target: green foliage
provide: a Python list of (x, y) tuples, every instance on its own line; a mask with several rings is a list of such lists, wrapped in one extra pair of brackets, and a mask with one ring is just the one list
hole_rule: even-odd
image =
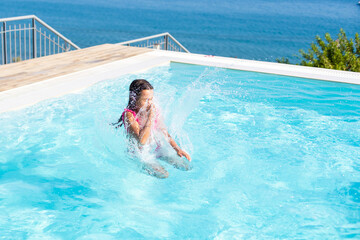
[(280, 63), (290, 64), (290, 62), (288, 58), (286, 58), (282, 57), (281, 59), (277, 58), (276, 60), (279, 64)]
[[(300, 58), (301, 59), (300, 65), (307, 66), (317, 67), (340, 70), (352, 71), (356, 72), (360, 72), (360, 38), (358, 33), (355, 34), (355, 38), (353, 40), (352, 38), (348, 39), (343, 29), (340, 29), (340, 33), (338, 35), (338, 39), (334, 40), (331, 37), (329, 33), (325, 33), (325, 40), (321, 39), (319, 35), (315, 37), (315, 43), (312, 43), (307, 53), (302, 49), (299, 51), (301, 55)], [(275, 59), (279, 62), (284, 63), (289, 63), (288, 59), (283, 58), (281, 59)]]

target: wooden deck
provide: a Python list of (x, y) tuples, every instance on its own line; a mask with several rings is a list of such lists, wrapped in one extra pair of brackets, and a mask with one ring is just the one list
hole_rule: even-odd
[(0, 66), (0, 92), (51, 78), (79, 71), (126, 58), (148, 52), (154, 50), (145, 48), (130, 47), (112, 44), (104, 44), (96, 46), (64, 53), (48, 56)]

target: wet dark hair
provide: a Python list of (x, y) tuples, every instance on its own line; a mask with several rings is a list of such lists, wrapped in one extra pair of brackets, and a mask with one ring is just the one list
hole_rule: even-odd
[(136, 102), (140, 96), (142, 90), (152, 90), (153, 88), (153, 87), (147, 80), (143, 79), (135, 79), (137, 80), (133, 80), (129, 88), (129, 101), (127, 107), (129, 109), (135, 111), (136, 106)]
[[(145, 90), (151, 90), (154, 88), (153, 87), (147, 80), (143, 79), (135, 79), (137, 80), (133, 80), (129, 88), (129, 99), (128, 104), (126, 108), (131, 110), (134, 111), (136, 110), (136, 102), (140, 96), (142, 91)], [(121, 115), (118, 121), (118, 122), (113, 124), (117, 128), (123, 125), (123, 120)]]

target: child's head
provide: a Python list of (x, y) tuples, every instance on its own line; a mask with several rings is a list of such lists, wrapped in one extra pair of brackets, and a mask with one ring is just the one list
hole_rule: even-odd
[(144, 106), (149, 103), (149, 106), (152, 102), (153, 94), (153, 87), (147, 80), (143, 79), (136, 79), (130, 84), (129, 91), (129, 99), (128, 108), (133, 110), (142, 108)]

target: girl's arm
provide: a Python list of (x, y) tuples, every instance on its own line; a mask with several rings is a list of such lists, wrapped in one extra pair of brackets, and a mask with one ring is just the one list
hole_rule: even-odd
[(165, 136), (167, 139), (169, 143), (177, 153), (178, 155), (178, 156), (182, 157), (184, 156), (187, 160), (191, 161), (191, 159), (190, 155), (181, 149), (173, 139), (168, 132), (165, 124), (164, 123), (163, 119), (161, 116), (161, 114), (160, 113), (157, 117), (158, 123), (160, 126), (161, 131)]
[(173, 139), (167, 131), (166, 129), (163, 129), (163, 131), (165, 135), (168, 139), (170, 144), (176, 152), (177, 152), (178, 156), (183, 157), (183, 156), (190, 161), (191, 161), (191, 159), (190, 155), (181, 149)]
[(150, 136), (151, 132), (151, 127), (152, 123), (151, 118), (152, 118), (152, 114), (150, 112), (150, 116), (149, 116), (145, 125), (141, 131), (138, 123), (135, 119), (132, 113), (128, 112), (126, 112), (125, 115), (125, 120), (129, 130), (130, 134), (133, 135), (140, 144), (144, 145), (147, 141)]

